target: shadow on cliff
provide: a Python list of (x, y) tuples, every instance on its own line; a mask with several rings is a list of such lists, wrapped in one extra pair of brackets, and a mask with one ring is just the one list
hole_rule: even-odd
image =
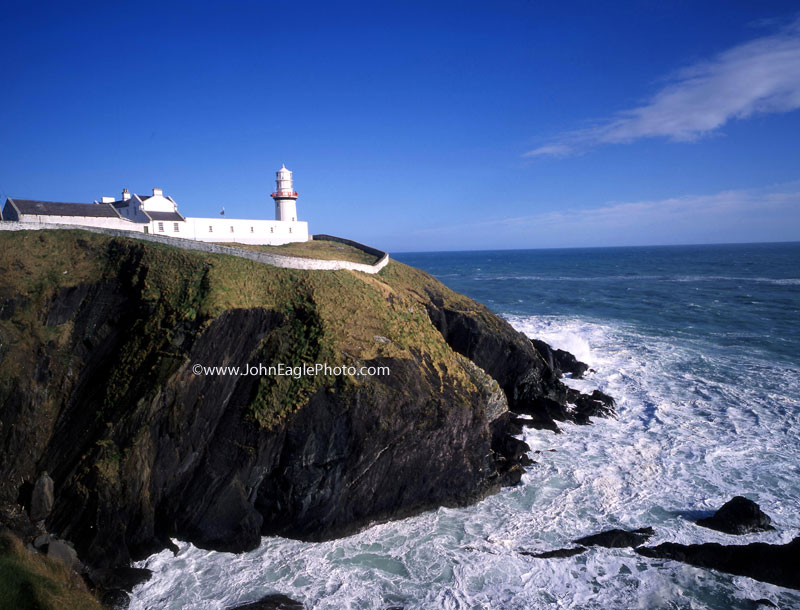
[[(123, 566), (170, 546), (169, 537), (185, 538), (200, 547), (228, 551), (252, 550), (266, 533), (317, 541), (352, 533), (373, 522), (407, 516), (432, 507), (464, 505), (518, 482), (529, 460), (527, 444), (514, 438), (521, 424), (558, 431), (556, 421), (589, 422), (589, 416), (613, 414), (613, 399), (598, 392), (586, 396), (568, 388), (559, 379), (563, 371), (581, 375), (586, 368), (565, 352), (534, 343), (484, 307), (453, 293), (424, 273), (409, 277), (424, 284), (409, 292), (394, 279), (409, 269), (393, 261), (377, 280), (389, 306), (412, 313), (414, 302), (423, 305), (423, 322), (439, 331), (448, 347), (417, 345), (413, 336), (392, 355), (365, 355), (360, 364), (390, 367), (391, 375), (367, 377), (337, 376), (315, 382), (244, 375), (195, 375), (193, 364), (241, 366), (339, 357), (324, 341), (329, 323), (315, 299), (320, 290), (301, 271), (281, 276), (280, 288), (300, 294), (286, 307), (230, 307), (212, 316), (201, 313), (215, 282), (209, 275), (218, 259), (197, 253), (180, 255), (181, 273), (168, 281), (158, 279), (149, 254), (155, 246), (93, 236), (91, 244), (78, 237), (68, 245), (89, 260), (104, 243), (102, 272), (66, 286), (52, 271), (23, 296), (11, 290), (0, 291), (1, 344), (30, 348), (31, 358), (12, 361), (9, 352), (0, 352), (5, 373), (0, 386), (2, 474), (0, 501), (14, 505), (43, 470), (55, 480), (55, 500), (45, 523), (47, 530), (74, 543), (82, 560), (96, 568)], [(169, 248), (154, 251), (166, 259)]]

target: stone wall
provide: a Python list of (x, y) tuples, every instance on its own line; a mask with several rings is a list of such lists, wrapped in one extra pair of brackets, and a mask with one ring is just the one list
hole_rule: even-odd
[(375, 274), (388, 264), (389, 258), (388, 253), (341, 238), (330, 236), (315, 236), (315, 239), (326, 239), (351, 245), (379, 258), (377, 262), (371, 265), (341, 260), (324, 260), (281, 255), (190, 240), (186, 239), (105, 228), (43, 223), (24, 223), (9, 221), (0, 221), (0, 231), (45, 230), (63, 229), (68, 230), (80, 230), (164, 244), (184, 249), (235, 256), (278, 267), (294, 269), (313, 270), (336, 270), (347, 269), (371, 274)]

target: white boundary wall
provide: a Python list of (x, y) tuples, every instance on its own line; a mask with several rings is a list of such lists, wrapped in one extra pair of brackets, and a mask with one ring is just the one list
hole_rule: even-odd
[[(345, 269), (375, 274), (389, 263), (389, 254), (384, 251), (377, 262), (371, 265), (341, 260), (324, 260), (280, 255), (179, 238), (98, 227), (92, 227), (62, 224), (4, 221), (0, 221), (0, 231), (53, 230), (79, 230), (164, 244), (184, 249), (234, 256), (281, 268), (308, 270), (340, 270)], [(324, 238), (347, 243), (365, 249), (361, 245), (344, 239), (321, 236)], [(372, 254), (374, 249), (368, 248), (368, 253)]]
[(81, 228), (84, 226), (105, 228), (126, 231), (142, 231), (142, 224), (136, 224), (124, 218), (108, 216), (101, 216), (97, 217), (83, 216), (78, 217), (72, 216), (45, 215), (21, 214), (21, 220), (17, 221), (10, 220), (6, 221), (1, 221), (5, 224), (10, 224), (16, 222), (21, 225), (34, 224), (56, 224), (70, 227), (71, 228)]

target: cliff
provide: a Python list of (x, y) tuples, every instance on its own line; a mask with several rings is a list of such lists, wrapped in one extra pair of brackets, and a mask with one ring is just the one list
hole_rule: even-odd
[[(29, 504), (32, 484), (46, 470), (54, 481), (54, 504), (45, 523), (48, 531), (73, 542), (81, 559), (94, 567), (120, 566), (168, 546), (170, 536), (186, 539), (202, 547), (237, 552), (255, 547), (264, 533), (316, 540), (347, 534), (374, 521), (402, 517), (434, 506), (467, 504), (520, 479), (527, 446), (513, 437), (520, 425), (507, 408), (532, 416), (531, 425), (556, 429), (554, 420), (588, 421), (588, 415), (609, 413), (611, 400), (602, 395), (583, 396), (562, 385), (554, 358), (484, 307), (453, 292), (427, 274), (394, 261), (374, 276), (348, 271), (307, 271), (280, 269), (237, 258), (76, 231), (0, 233), (0, 505)], [(295, 377), (194, 374), (191, 367), (280, 364), (388, 366), (390, 375), (326, 375)]]

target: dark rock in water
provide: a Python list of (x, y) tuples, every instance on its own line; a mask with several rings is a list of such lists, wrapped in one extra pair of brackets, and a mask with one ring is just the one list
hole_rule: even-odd
[(763, 543), (753, 543), (746, 545), (723, 545), (716, 543), (685, 545), (673, 543), (666, 543), (653, 547), (643, 547), (636, 549), (637, 553), (647, 557), (669, 559), (684, 562), (697, 567), (708, 568), (736, 575), (745, 576), (780, 586), (800, 590), (800, 538), (796, 538), (786, 545), (775, 545)]
[(523, 441), (515, 438), (509, 435), (498, 436), (493, 439), (492, 446), (492, 450), (508, 459), (512, 461), (518, 461), (523, 457), (527, 458), (527, 454), (530, 450), (529, 445)]
[(577, 546), (579, 547), (565, 548), (549, 551), (536, 553), (525, 551), (520, 551), (520, 554), (537, 558), (541, 558), (545, 559), (550, 558), (568, 558), (585, 552), (587, 549), (582, 546)]
[(517, 439), (512, 436), (521, 432), (512, 422), (511, 414), (507, 412), (491, 423), (489, 427), (491, 434), (491, 448), (494, 458), (497, 472), (496, 483), (501, 486), (515, 486), (520, 482), (524, 467), (534, 463), (528, 455), (530, 447), (523, 441)]
[(49, 477), (47, 472), (43, 472), (36, 481), (32, 490), (30, 510), (30, 517), (33, 522), (37, 522), (46, 519), (52, 510), (54, 499), (54, 484), (53, 479)]
[(639, 528), (641, 529), (631, 530), (613, 529), (596, 534), (584, 537), (573, 541), (575, 544), (587, 546), (599, 546), (611, 548), (635, 547), (642, 544), (654, 534), (652, 527)]
[(544, 397), (539, 397), (533, 400), (522, 402), (516, 406), (516, 412), (530, 416), (531, 420), (520, 420), (524, 425), (539, 430), (543, 429), (552, 431), (556, 433), (561, 432), (555, 421), (565, 421), (569, 418), (567, 410), (563, 404), (550, 398)]
[[(446, 305), (438, 295), (430, 294), (430, 301), (426, 306), (430, 318), (452, 349), (474, 362), (496, 380), (507, 396), (509, 408), (512, 412), (530, 415), (534, 420), (526, 424), (537, 429), (545, 429), (559, 432), (556, 421), (572, 421), (576, 423), (588, 423), (589, 409), (576, 413), (567, 408), (568, 394), (573, 392), (580, 396), (578, 392), (570, 389), (560, 381), (561, 366), (569, 367), (573, 375), (580, 367), (569, 365), (571, 355), (556, 356), (562, 350), (553, 350), (545, 342), (536, 342), (546, 352), (545, 357), (530, 339), (480, 305), (472, 308), (453, 308)], [(600, 415), (610, 414), (608, 409), (596, 408), (595, 412)]]
[(104, 608), (109, 608), (115, 610), (126, 610), (130, 604), (130, 594), (125, 591), (120, 589), (108, 590), (98, 590), (94, 593)]
[(755, 532), (775, 530), (771, 523), (771, 518), (762, 511), (758, 504), (742, 496), (736, 496), (721, 507), (713, 516), (698, 520), (698, 525), (730, 534), (739, 535)]
[(569, 352), (559, 349), (553, 349), (550, 345), (543, 341), (535, 339), (531, 339), (532, 343), (541, 356), (556, 373), (559, 377), (567, 373), (572, 375), (576, 379), (581, 379), (589, 368), (587, 364), (579, 361)]
[(585, 425), (591, 423), (590, 417), (605, 417), (614, 416), (615, 399), (596, 389), (589, 395), (583, 394), (576, 390), (567, 387), (565, 400), (574, 404), (574, 409), (567, 409), (562, 403), (547, 397), (539, 397), (534, 400), (517, 404), (516, 412), (531, 416), (531, 420), (518, 419), (517, 422), (523, 425), (537, 429), (545, 429), (560, 432), (555, 422), (560, 421), (571, 421), (578, 424)]
[(130, 600), (130, 593), (134, 587), (148, 580), (152, 575), (152, 571), (144, 568), (122, 567), (115, 568), (101, 568), (89, 570), (87, 577), (88, 581), (96, 588), (97, 594), (103, 606), (118, 609), (128, 608)]
[(570, 389), (568, 395), (568, 399), (576, 405), (574, 417), (576, 423), (582, 424), (586, 424), (590, 423), (589, 417), (607, 417), (613, 415), (615, 403), (614, 399), (606, 394), (598, 390), (594, 390), (590, 395), (582, 394), (574, 390)]
[(520, 435), (523, 431), (523, 427), (527, 426), (530, 421), (529, 419), (516, 416), (509, 414), (509, 420), (506, 429), (507, 433), (513, 435)]
[(97, 587), (103, 590), (110, 591), (118, 590), (131, 592), (135, 586), (147, 581), (152, 575), (152, 571), (145, 568), (123, 567), (115, 568), (100, 568), (90, 570), (88, 576), (90, 581)]
[(229, 610), (303, 610), (305, 605), (282, 594), (270, 594), (255, 602), (248, 603), (229, 608)]
[(778, 608), (778, 607), (775, 603), (770, 600), (765, 598), (763, 598), (756, 600), (752, 600), (756, 607), (761, 606), (771, 607), (774, 608)]

